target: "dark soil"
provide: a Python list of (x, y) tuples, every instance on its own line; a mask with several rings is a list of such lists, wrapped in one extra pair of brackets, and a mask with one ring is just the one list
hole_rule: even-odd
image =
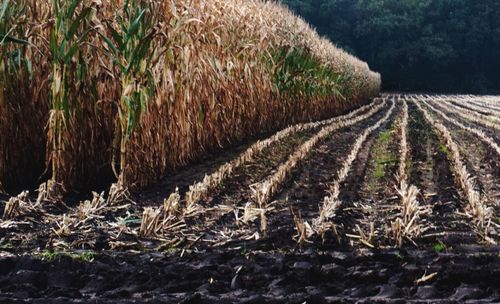
[[(266, 149), (256, 158), (248, 163), (244, 166), (236, 169), (233, 173), (232, 177), (225, 181), (223, 185), (214, 191), (208, 199), (201, 204), (206, 208), (220, 206), (227, 206), (231, 208), (238, 208), (244, 207), (246, 203), (252, 200), (250, 186), (255, 183), (262, 181), (276, 170), (281, 163), (285, 162), (295, 149), (313, 136), (320, 129), (316, 128), (314, 129), (297, 133)], [(189, 228), (187, 232), (183, 230), (182, 234), (193, 233), (193, 237), (189, 239), (189, 247), (199, 240), (216, 243), (221, 242), (220, 231), (226, 232), (240, 230), (233, 211), (228, 211), (224, 209), (214, 208), (189, 221)], [(227, 238), (224, 233), (223, 238)]]
[[(499, 215), (500, 209), (500, 159), (492, 148), (481, 140), (476, 136), (446, 121), (441, 121), (450, 131), (455, 141), (468, 144), (459, 146), (461, 154), (464, 156), (464, 160), (469, 171), (472, 175), (476, 177), (476, 183), (480, 191), (487, 199), (487, 205), (495, 209), (495, 213)], [(491, 236), (498, 241), (500, 241), (500, 234)], [(494, 228), (492, 232), (496, 232)]]
[(500, 143), (500, 132), (498, 132), (494, 129), (490, 129), (476, 122), (467, 120), (460, 116), (454, 113), (447, 111), (446, 107), (438, 102), (434, 102), (430, 104), (434, 105), (437, 108), (442, 111), (448, 116), (467, 126), (477, 129), (481, 130), (487, 135), (494, 139), (497, 143)]
[[(400, 203), (396, 188), (397, 186), (396, 176), (398, 168), (400, 155), (401, 135), (399, 132), (399, 119), (402, 117), (400, 112), (398, 117), (392, 117), (387, 126), (380, 129), (369, 153), (365, 175), (362, 179), (360, 194), (362, 206), (352, 209), (359, 213), (360, 220), (357, 224), (365, 234), (371, 233), (372, 224), (374, 228), (372, 243), (379, 246), (387, 246), (393, 243), (386, 234), (398, 211), (397, 207)], [(360, 231), (352, 231), (357, 235)], [(396, 97), (397, 102), (402, 100)]]
[[(377, 194), (366, 191), (368, 181), (367, 178), (371, 176), (373, 168), (373, 147), (376, 143), (381, 132), (388, 131), (389, 127), (393, 124), (398, 114), (400, 108), (396, 103), (396, 107), (393, 113), (385, 123), (371, 134), (360, 150), (357, 158), (353, 164), (347, 180), (341, 185), (341, 189), (339, 197), (342, 202), (342, 204), (338, 212), (336, 220), (340, 225), (337, 229), (341, 235), (350, 234), (359, 235), (358, 226), (363, 229), (364, 233), (369, 234), (368, 230), (370, 225), (366, 221), (369, 216), (369, 210), (379, 209), (383, 203), (378, 199)], [(382, 188), (386, 189), (390, 188), (393, 183), (393, 175), (387, 171), (387, 175), (375, 182), (375, 188)], [(394, 199), (392, 189), (386, 192), (386, 199)], [(352, 243), (353, 239), (345, 238), (344, 243), (357, 244)], [(386, 222), (383, 218), (379, 223)], [(390, 171), (392, 168), (385, 168)]]
[(409, 143), (411, 150), (411, 162), (410, 181), (422, 190), (421, 200), (432, 207), (432, 213), (426, 220), (431, 227), (423, 237), (422, 242), (451, 244), (474, 243), (478, 241), (476, 236), (469, 225), (465, 217), (456, 213), (463, 210), (464, 204), (457, 189), (449, 158), (449, 152), (444, 143), (437, 134), (425, 120), (422, 114), (413, 103), (409, 103)]
[[(354, 142), (359, 134), (363, 132), (366, 127), (375, 123), (384, 116), (390, 105), (389, 103), (382, 110), (366, 120), (347, 128), (340, 129), (319, 145), (314, 150), (293, 172), (291, 178), (277, 197), (275, 204), (276, 211), (270, 213), (268, 218), (269, 234), (267, 239), (273, 240), (272, 247), (276, 249), (295, 246), (294, 241), (290, 238), (283, 238), (284, 235), (293, 235), (296, 233), (291, 210), (293, 210), (294, 214), (311, 223), (314, 218), (318, 217), (319, 213), (319, 209), (324, 197), (329, 194), (327, 193), (329, 185), (336, 177), (336, 173), (340, 168), (344, 159), (351, 149), (352, 142)], [(329, 246), (334, 246), (337, 244), (329, 244)], [(259, 227), (254, 226), (254, 231)]]
[[(246, 252), (225, 250), (217, 250), (194, 253), (164, 255), (159, 253), (136, 255), (113, 253), (103, 253), (95, 257), (91, 263), (68, 257), (59, 257), (50, 262), (27, 256), (3, 256), (0, 260), (0, 303), (9, 303), (298, 303), (479, 303), (499, 303), (500, 267), (496, 253), (481, 252), (481, 248), (470, 247), (451, 253), (436, 253), (431, 251), (409, 250), (395, 250), (371, 251), (367, 250), (341, 251)], [(417, 283), (418, 279), (431, 274), (436, 274), (427, 281)]]

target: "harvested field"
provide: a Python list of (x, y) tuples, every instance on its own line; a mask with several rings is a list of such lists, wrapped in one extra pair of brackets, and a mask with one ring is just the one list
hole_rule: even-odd
[(0, 303), (136, 303), (457, 303), (498, 303), (500, 299), (500, 187), (500, 138), (494, 123), (500, 119), (500, 102), (493, 96), (463, 96), (383, 94), (364, 107), (317, 123), (304, 124), (248, 140), (243, 144), (206, 156), (149, 188), (110, 199), (109, 192), (69, 194), (57, 201), (38, 200), (34, 191), (1, 197), (0, 246)]

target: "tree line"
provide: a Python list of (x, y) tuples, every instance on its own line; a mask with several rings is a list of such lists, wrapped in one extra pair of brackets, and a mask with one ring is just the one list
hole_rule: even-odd
[(320, 34), (328, 37), (338, 45), (369, 63), (371, 68), (382, 73), (384, 90), (411, 91), (426, 91), (466, 93), (500, 93), (500, 1), (494, 0), (314, 0), (283, 0), (293, 11), (302, 16), (316, 28)]

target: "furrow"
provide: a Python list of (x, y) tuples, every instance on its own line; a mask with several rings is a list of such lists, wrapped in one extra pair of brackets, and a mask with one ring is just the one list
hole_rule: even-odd
[(482, 109), (486, 109), (492, 113), (496, 113), (496, 115), (500, 115), (500, 107), (497, 107), (494, 105), (486, 103), (483, 103), (483, 101), (472, 99), (474, 100), (470, 100), (469, 103), (474, 105)]
[[(260, 221), (260, 233), (267, 234), (267, 217), (275, 208), (268, 204), (270, 199), (280, 190), (287, 179), (295, 168), (300, 167), (300, 165), (312, 149), (320, 142), (329, 136), (335, 131), (350, 126), (368, 119), (378, 113), (385, 106), (386, 102), (384, 101), (373, 108), (365, 114), (337, 121), (323, 128), (306, 142), (301, 145), (289, 156), (287, 160), (276, 169), (275, 173), (261, 181), (250, 186), (251, 195), (250, 200), (246, 202), (244, 208), (237, 208), (235, 215), (237, 224), (244, 225), (250, 225), (256, 221)], [(239, 211), (243, 211), (241, 216)]]
[[(448, 106), (446, 109), (447, 111), (455, 114), (467, 120), (481, 125), (489, 129), (500, 130), (500, 123), (497, 121), (483, 115), (478, 114), (477, 112), (458, 107), (449, 102), (448, 102), (443, 99), (435, 100), (436, 103), (442, 103)], [(440, 104), (439, 107), (444, 108), (442, 104)]]
[(252, 189), (254, 202), (257, 202), (261, 207), (266, 205), (270, 200), (279, 190), (294, 168), (300, 164), (300, 163), (317, 144), (337, 130), (351, 126), (372, 116), (380, 110), (385, 105), (385, 101), (383, 103), (375, 107), (370, 111), (363, 115), (355, 116), (357, 117), (339, 120), (325, 127), (321, 130), (313, 137), (297, 149), (289, 158), (286, 162), (279, 167), (275, 173), (264, 181), (253, 186)]
[[(314, 136), (298, 148), (288, 159), (277, 168), (274, 174), (266, 178), (262, 181), (251, 186), (250, 191), (252, 191), (251, 200), (246, 202), (244, 207), (240, 207), (225, 214), (235, 213), (236, 223), (241, 229), (236, 229), (230, 230), (227, 225), (221, 225), (220, 220), (218, 230), (208, 231), (207, 238), (222, 239), (233, 242), (244, 238), (251, 238), (252, 235), (266, 235), (274, 232), (267, 229), (270, 225), (268, 217), (272, 215), (271, 221), (274, 221), (276, 216), (283, 208), (279, 201), (269, 204), (270, 199), (276, 195), (281, 190), (291, 174), (300, 167), (308, 157), (311, 151), (321, 142), (332, 135), (336, 130), (343, 129), (365, 121), (381, 113), (380, 109), (386, 105), (386, 101), (375, 107), (370, 111), (363, 115), (358, 116), (349, 120), (343, 120), (325, 127)], [(259, 189), (259, 185), (263, 185), (270, 182), (275, 184), (272, 194), (268, 192), (266, 199), (257, 200), (255, 194), (255, 189)], [(260, 225), (257, 233), (253, 228), (254, 224)], [(232, 234), (231, 238), (224, 237)], [(219, 245), (226, 242), (222, 240)], [(275, 179), (279, 176), (280, 180)], [(287, 210), (287, 206), (283, 207)]]
[(461, 97), (463, 98), (456, 98), (450, 99), (452, 103), (456, 105), (469, 111), (475, 111), (484, 116), (489, 117), (496, 120), (500, 119), (500, 111), (495, 110), (491, 109), (490, 108), (483, 105), (479, 105), (472, 101), (474, 100), (470, 98), (465, 98)]
[(447, 121), (467, 131), (476, 135), (483, 141), (486, 143), (500, 156), (500, 146), (496, 143), (494, 139), (486, 135), (483, 131), (476, 128), (471, 127), (467, 126), (452, 118), (448, 116), (443, 112), (430, 104), (424, 100), (422, 100), (423, 104), (430, 108), (433, 112), (437, 113), (440, 116)]
[(431, 116), (427, 110), (420, 105), (421, 100), (414, 103), (419, 110), (423, 113), (424, 117), (439, 133), (446, 143), (446, 145), (451, 152), (451, 159), (454, 171), (458, 179), (460, 188), (464, 193), (467, 201), (467, 205), (464, 211), (472, 218), (475, 223), (475, 230), (482, 238), (491, 243), (495, 243), (495, 241), (488, 236), (492, 227), (491, 224), (493, 220), (493, 208), (489, 207), (489, 202), (485, 201), (486, 198), (478, 191), (476, 183), (473, 176), (469, 172), (462, 159), (459, 148), (446, 127)]
[(382, 118), (373, 125), (367, 128), (357, 139), (354, 143), (353, 147), (341, 166), (341, 168), (337, 173), (337, 179), (329, 185), (329, 195), (324, 198), (320, 210), (319, 216), (312, 221), (312, 232), (325, 237), (325, 233), (332, 230), (337, 237), (339, 237), (336, 232), (336, 226), (330, 221), (334, 219), (338, 209), (343, 203), (339, 200), (340, 188), (342, 184), (347, 178), (351, 169), (352, 165), (356, 159), (360, 150), (368, 137), (384, 123), (387, 121), (392, 114), (395, 108), (395, 102), (392, 101), (391, 107)]
[(407, 138), (407, 132), (409, 115), (407, 101), (403, 100), (403, 112), (401, 122), (399, 125), (401, 137), (400, 146), (400, 152), (399, 167), (397, 177), (398, 186), (397, 191), (400, 198), (400, 203), (398, 207), (399, 211), (395, 219), (390, 221), (390, 230), (392, 239), (399, 248), (403, 246), (404, 241), (408, 240), (415, 244), (414, 240), (422, 235), (426, 228), (422, 221), (422, 217), (430, 212), (429, 208), (424, 207), (418, 200), (420, 193), (420, 189), (414, 185), (409, 183), (407, 171), (407, 163), (409, 151), (409, 146)]

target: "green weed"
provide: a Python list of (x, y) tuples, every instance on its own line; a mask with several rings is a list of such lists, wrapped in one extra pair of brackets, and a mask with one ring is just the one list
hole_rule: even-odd
[(65, 257), (84, 262), (91, 262), (95, 259), (96, 255), (94, 252), (90, 251), (83, 252), (79, 253), (74, 253), (62, 251), (53, 251), (46, 249), (39, 255), (42, 259), (50, 262), (55, 260), (56, 259), (60, 258)]
[(391, 136), (391, 130), (388, 130), (380, 132), (379, 137), (378, 136), (379, 141), (384, 142), (390, 141), (389, 140)]
[(11, 242), (7, 241), (8, 242), (4, 242), (0, 243), (0, 250), (8, 251), (14, 249), (14, 245)]
[(446, 250), (447, 249), (446, 245), (441, 242), (439, 242), (435, 244), (433, 248), (436, 253), (440, 253)]
[(448, 158), (450, 156), (450, 152), (447, 146), (443, 144), (440, 144), (439, 147), (439, 151), (447, 155)]
[(376, 159), (376, 164), (375, 168), (374, 175), (377, 178), (381, 178), (385, 176), (386, 172), (386, 167), (388, 166), (392, 166), (397, 163), (395, 162), (397, 161), (395, 157), (391, 153), (387, 153), (383, 155), (382, 155)]

